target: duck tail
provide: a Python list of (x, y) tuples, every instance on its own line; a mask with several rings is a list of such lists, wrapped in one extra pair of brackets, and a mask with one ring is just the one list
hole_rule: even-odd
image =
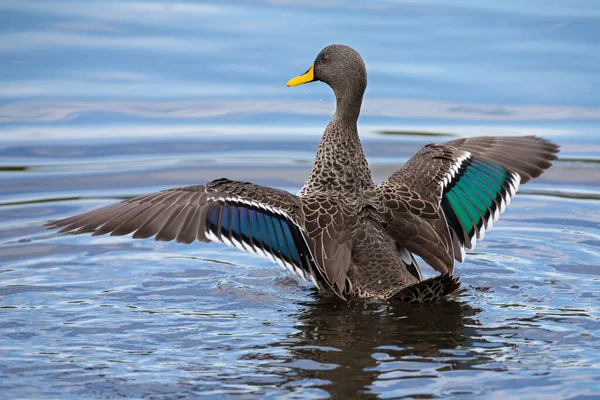
[(402, 301), (408, 303), (415, 303), (436, 302), (442, 300), (446, 296), (455, 292), (461, 287), (459, 277), (454, 277), (448, 274), (443, 274), (432, 278), (430, 278), (400, 290), (399, 292), (392, 296), (392, 299)]

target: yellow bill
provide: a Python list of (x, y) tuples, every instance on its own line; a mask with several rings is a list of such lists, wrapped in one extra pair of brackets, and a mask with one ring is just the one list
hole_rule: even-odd
[(313, 63), (307, 72), (302, 75), (293, 78), (288, 81), (287, 84), (288, 87), (293, 86), (295, 86), (314, 81), (315, 80), (314, 75), (314, 63)]

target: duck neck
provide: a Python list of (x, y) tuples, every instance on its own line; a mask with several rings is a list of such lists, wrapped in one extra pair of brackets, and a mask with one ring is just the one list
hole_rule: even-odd
[(373, 186), (370, 169), (366, 160), (358, 133), (357, 124), (362, 98), (362, 94), (359, 99), (355, 97), (353, 102), (345, 102), (343, 97), (337, 96), (337, 103), (336, 112), (327, 126), (321, 139), (312, 171), (301, 193), (316, 191), (359, 192)]
[(341, 121), (346, 124), (354, 126), (356, 131), (357, 121), (359, 117), (361, 108), (364, 90), (364, 89), (356, 93), (350, 91), (341, 93), (337, 90), (334, 90), (336, 98), (336, 110), (334, 115), (332, 121), (336, 119)]

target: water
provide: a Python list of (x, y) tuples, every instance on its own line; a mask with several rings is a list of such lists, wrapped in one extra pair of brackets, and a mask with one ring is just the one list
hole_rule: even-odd
[[(0, 2), (0, 391), (2, 398), (168, 398), (200, 396), (258, 398), (598, 398), (600, 390), (600, 82), (600, 6), (593, 0), (568, 2), (536, 0), (502, 2), (454, 1), (253, 1), (161, 2), (44, 0)], [(424, 143), (449, 140), (454, 136), (425, 136), (423, 132), (470, 136), (478, 135), (539, 134), (562, 145), (561, 159), (541, 178), (525, 186), (495, 227), (458, 268), (466, 292), (442, 305), (409, 306), (369, 301), (343, 303), (323, 296), (268, 261), (216, 244), (187, 246), (126, 238), (58, 235), (41, 227), (44, 222), (110, 204), (120, 199), (165, 188), (202, 183), (223, 176), (296, 191), (307, 177), (320, 135), (332, 111), (332, 93), (321, 83), (286, 89), (286, 80), (305, 71), (322, 46), (336, 42), (349, 43), (363, 53), (369, 72), (369, 85), (360, 123), (361, 134), (375, 180), (381, 181)]]

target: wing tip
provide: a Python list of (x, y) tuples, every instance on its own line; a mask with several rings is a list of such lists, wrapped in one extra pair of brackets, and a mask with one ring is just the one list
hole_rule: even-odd
[(67, 220), (71, 218), (67, 219), (51, 220), (46, 222), (42, 225), (46, 230), (50, 230), (62, 228), (61, 231), (62, 233), (63, 229), (68, 228), (69, 223)]

